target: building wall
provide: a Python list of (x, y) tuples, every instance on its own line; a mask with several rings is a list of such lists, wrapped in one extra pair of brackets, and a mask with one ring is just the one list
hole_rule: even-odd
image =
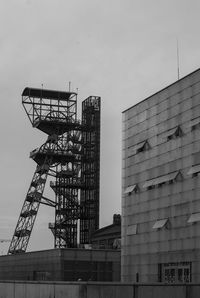
[(157, 297), (168, 298), (175, 298), (179, 297), (184, 298), (196, 298), (200, 296), (200, 285), (198, 284), (183, 285), (179, 284), (174, 285), (158, 284), (132, 284), (114, 283), (76, 282), (71, 283), (69, 282), (46, 282), (4, 281), (0, 281), (0, 297), (7, 298), (55, 298), (64, 298), (68, 297), (72, 298), (97, 298), (101, 297), (106, 298), (119, 298), (123, 297), (130, 298), (153, 298)]
[(61, 258), (62, 258), (63, 274), (63, 280), (73, 281), (74, 280), (76, 281), (80, 279), (83, 281), (120, 281), (120, 251), (113, 250), (99, 249), (72, 249), (68, 250), (61, 250), (62, 255)]
[(120, 243), (121, 237), (121, 223), (119, 224), (113, 224), (106, 227), (100, 229), (94, 232), (91, 237), (91, 242), (92, 248), (108, 249), (119, 248), (120, 248), (120, 245), (116, 243)]
[(0, 280), (37, 280), (75, 281), (80, 280), (85, 281), (120, 281), (120, 251), (112, 250), (97, 250), (75, 249), (53, 249), (51, 250), (41, 251), (12, 255), (0, 256)]
[(58, 248), (53, 250), (39, 251), (35, 252), (25, 253), (13, 255), (0, 256), (0, 279), (3, 280), (7, 279), (7, 280), (11, 279), (20, 280), (62, 280), (62, 277), (60, 251)]
[[(192, 223), (187, 222), (191, 215), (200, 211), (200, 176), (188, 174), (192, 166), (200, 164), (200, 130), (197, 124), (192, 130), (192, 125), (200, 120), (200, 69), (180, 80), (127, 110), (123, 114), (123, 148), (122, 215), (122, 281), (130, 282), (134, 281), (149, 282), (167, 281), (167, 274), (176, 276), (183, 274), (180, 280), (188, 273), (187, 268), (191, 271), (190, 281), (196, 282), (200, 281), (200, 223), (197, 219)], [(166, 224), (160, 228), (152, 228), (157, 221), (167, 219)], [(137, 185), (132, 192), (127, 193), (127, 187)], [(178, 125), (181, 131), (177, 132)], [(181, 172), (175, 177), (177, 171)], [(168, 272), (163, 270), (168, 267)], [(153, 185), (146, 187), (148, 183)], [(184, 269), (178, 271), (179, 267)], [(149, 144), (144, 144), (145, 140)]]

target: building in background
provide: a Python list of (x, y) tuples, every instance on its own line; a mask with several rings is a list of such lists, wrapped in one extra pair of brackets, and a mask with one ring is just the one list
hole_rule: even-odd
[(92, 234), (91, 241), (92, 248), (105, 249), (121, 249), (121, 215), (119, 214), (114, 214), (113, 217), (113, 224), (109, 225), (97, 230)]
[(200, 165), (200, 69), (194, 72), (181, 79), (123, 112), (123, 173), (122, 226), (122, 282), (200, 282)]

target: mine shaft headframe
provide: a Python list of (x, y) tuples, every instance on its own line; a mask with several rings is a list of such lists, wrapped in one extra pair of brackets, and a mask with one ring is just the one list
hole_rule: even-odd
[(76, 123), (77, 111), (77, 93), (73, 92), (58, 91), (54, 90), (40, 89), (26, 87), (22, 93), (22, 103), (25, 110), (33, 127), (37, 127), (42, 130), (48, 134), (49, 132), (45, 130), (44, 125), (40, 128), (38, 127), (38, 123), (44, 122), (48, 122), (48, 124), (57, 122), (62, 123), (62, 122), (69, 123)]

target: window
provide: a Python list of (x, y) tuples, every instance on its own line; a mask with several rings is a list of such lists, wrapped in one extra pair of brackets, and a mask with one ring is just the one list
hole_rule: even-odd
[(125, 189), (124, 194), (126, 194), (131, 195), (131, 194), (134, 190), (135, 194), (138, 190), (138, 187), (136, 183), (135, 185), (129, 186)]
[(170, 263), (162, 264), (158, 264), (158, 272), (159, 280), (160, 282), (173, 283), (187, 283), (192, 281), (192, 275), (191, 277), (192, 272), (191, 267), (192, 269), (192, 263), (190, 262), (178, 262), (176, 263)]
[(191, 167), (187, 174), (190, 175), (192, 175), (192, 177), (198, 176), (198, 175), (200, 172), (200, 165), (194, 165), (196, 166), (192, 166), (192, 169)]
[(138, 148), (136, 148), (136, 153), (138, 153), (149, 150), (150, 148), (150, 146), (147, 140), (146, 141), (138, 145)]
[(149, 190), (156, 187), (160, 187), (167, 183), (170, 184), (175, 182), (176, 181), (180, 181), (182, 179), (182, 175), (180, 171), (175, 171), (177, 172), (170, 173), (166, 175), (161, 176), (147, 181), (145, 183), (143, 186), (143, 188), (147, 188)]
[(199, 174), (199, 172), (192, 174), (192, 177), (197, 177)]
[(151, 185), (146, 188), (149, 190), (156, 188), (155, 187), (155, 185)]
[(200, 129), (200, 118), (194, 118), (196, 119), (192, 119), (189, 126), (191, 127), (191, 131), (193, 131), (197, 129)]
[(137, 233), (137, 224), (132, 224), (134, 225), (128, 225), (127, 230), (127, 235), (129, 236), (138, 234)]
[(200, 128), (200, 123), (199, 123), (195, 125), (194, 124), (191, 128), (191, 131), (193, 131)]
[(142, 142), (141, 142), (133, 147), (130, 147), (128, 150), (128, 157), (138, 154), (138, 153), (146, 151), (150, 149), (150, 145), (148, 141), (146, 140)]
[(182, 136), (183, 135), (182, 128), (181, 130), (180, 126), (177, 126), (176, 128), (171, 131), (171, 132), (167, 137), (167, 141), (175, 139)]
[(168, 219), (168, 218), (164, 219), (161, 219), (156, 221), (153, 226), (152, 228), (155, 229), (160, 229), (168, 226), (167, 225), (167, 224), (169, 220)]
[(200, 221), (200, 213), (193, 213), (193, 215), (192, 213), (187, 221), (189, 223), (195, 223)]

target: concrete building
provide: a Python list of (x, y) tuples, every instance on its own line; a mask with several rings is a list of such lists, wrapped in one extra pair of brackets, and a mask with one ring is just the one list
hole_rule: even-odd
[(38, 251), (4, 256), (0, 256), (0, 280), (32, 280), (63, 281), (75, 281), (79, 280), (86, 281), (120, 281), (120, 250), (103, 250), (81, 249), (52, 249), (50, 250)]
[(122, 223), (122, 281), (127, 282), (200, 282), (200, 146), (200, 68), (194, 72), (181, 79), (123, 112), (123, 176)]

